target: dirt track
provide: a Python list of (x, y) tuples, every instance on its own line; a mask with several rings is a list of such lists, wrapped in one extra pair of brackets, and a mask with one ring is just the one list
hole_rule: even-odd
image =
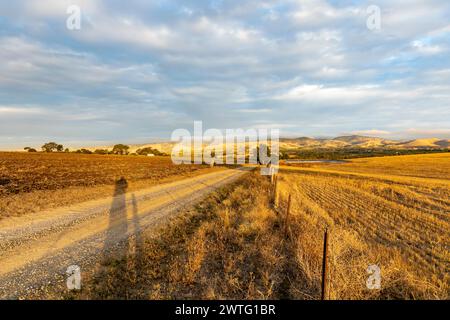
[(223, 170), (138, 191), (133, 193), (127, 192), (127, 181), (117, 181), (114, 196), (73, 206), (0, 221), (0, 299), (15, 299), (46, 296), (46, 292), (57, 288), (64, 290), (67, 266), (74, 265), (80, 266), (83, 273), (92, 268), (101, 257), (119, 250), (121, 243), (129, 237), (140, 233), (142, 229), (155, 230), (182, 209), (197, 202), (213, 190), (233, 181), (246, 172), (242, 170)]

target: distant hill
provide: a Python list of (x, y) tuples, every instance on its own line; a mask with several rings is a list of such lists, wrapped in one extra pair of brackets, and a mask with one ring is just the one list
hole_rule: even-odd
[(422, 148), (426, 147), (435, 148), (448, 148), (450, 144), (450, 140), (441, 140), (436, 138), (433, 138), (429, 139), (418, 139), (409, 141), (403, 144), (404, 147), (409, 148)]
[[(305, 149), (343, 149), (350, 148), (373, 149), (427, 149), (450, 148), (450, 140), (434, 138), (407, 140), (408, 141), (384, 139), (377, 137), (371, 137), (356, 135), (351, 135), (347, 136), (341, 136), (334, 138), (313, 138), (309, 137), (287, 138), (280, 138), (280, 149), (291, 150), (300, 148)], [(137, 149), (150, 147), (164, 153), (170, 154), (175, 143), (171, 142), (165, 142), (161, 143), (135, 144), (130, 144), (129, 152), (134, 153)], [(103, 149), (112, 150), (113, 146), (93, 147), (85, 148), (93, 151), (96, 149)]]
[(349, 136), (342, 136), (330, 139), (318, 139), (306, 137), (294, 138), (284, 138), (280, 139), (280, 147), (287, 149), (300, 148), (298, 147), (315, 149), (314, 148), (322, 149), (345, 148), (376, 148), (399, 149), (415, 149), (438, 148), (450, 148), (450, 140), (444, 140), (435, 138), (423, 139), (418, 139), (407, 141), (399, 141), (380, 138), (355, 135), (351, 135)]

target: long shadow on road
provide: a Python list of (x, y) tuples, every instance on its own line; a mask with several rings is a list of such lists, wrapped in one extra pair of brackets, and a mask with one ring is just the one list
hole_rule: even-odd
[(142, 249), (142, 241), (141, 228), (139, 220), (137, 201), (134, 194), (131, 195), (131, 212), (130, 223), (128, 223), (128, 212), (126, 194), (128, 186), (127, 180), (123, 177), (116, 181), (113, 197), (109, 212), (109, 224), (106, 233), (100, 258), (100, 263), (93, 277), (94, 290), (90, 292), (91, 298), (101, 299), (116, 298), (128, 298), (130, 285), (138, 280)]
[[(108, 229), (106, 233), (103, 251), (103, 256), (107, 256), (110, 249), (114, 247), (117, 243), (117, 239), (127, 234), (127, 218), (126, 197), (126, 193), (128, 186), (127, 180), (123, 177), (116, 181), (113, 201), (110, 208), (109, 213), (109, 224)], [(116, 251), (115, 253), (119, 254), (124, 252), (120, 252)], [(123, 249), (119, 250), (123, 251)]]

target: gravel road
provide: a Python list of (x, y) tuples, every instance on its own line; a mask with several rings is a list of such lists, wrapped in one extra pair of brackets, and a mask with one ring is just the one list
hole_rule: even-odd
[(74, 206), (17, 217), (0, 220), (0, 299), (20, 299), (48, 297), (47, 291), (66, 290), (66, 269), (72, 265), (78, 265), (83, 273), (93, 268), (103, 255), (119, 251), (122, 242), (144, 229), (147, 231), (156, 230), (183, 209), (196, 203), (213, 190), (235, 180), (244, 174), (246, 170), (226, 169), (133, 192), (127, 192), (127, 183), (124, 179), (116, 183), (114, 195), (104, 199), (86, 202)]

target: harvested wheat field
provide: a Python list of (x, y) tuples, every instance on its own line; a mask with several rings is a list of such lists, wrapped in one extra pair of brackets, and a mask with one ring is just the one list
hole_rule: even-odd
[[(324, 229), (328, 227), (331, 232), (331, 298), (362, 298), (374, 296), (393, 298), (448, 298), (450, 282), (450, 216), (450, 154), (436, 154), (362, 159), (357, 159), (345, 164), (317, 165), (310, 167), (287, 167), (282, 170), (278, 182), (278, 197), (280, 206), (284, 206), (288, 195), (292, 196), (291, 213), (294, 219), (301, 227), (296, 229), (299, 244), (297, 261), (308, 278), (312, 281), (320, 275), (311, 263), (320, 260), (320, 249), (317, 244)], [(377, 264), (382, 270), (382, 290), (372, 292), (365, 289), (366, 268), (371, 264)]]
[(163, 182), (199, 174), (208, 170), (208, 166), (188, 165), (174, 165), (169, 157), (120, 156), (112, 155), (107, 155), (56, 153), (36, 153), (0, 152), (0, 219), (10, 216), (16, 216), (69, 205), (111, 195), (114, 191), (115, 182), (122, 177), (128, 181), (128, 190), (135, 190)]
[[(91, 275), (83, 290), (69, 298), (191, 299), (321, 299), (321, 285), (324, 229), (329, 229), (329, 289), (326, 299), (449, 299), (449, 186), (448, 175), (441, 177), (442, 168), (448, 166), (448, 155), (429, 155), (362, 159), (342, 165), (316, 165), (312, 167), (282, 167), (278, 175), (276, 197), (270, 180), (256, 172), (247, 175), (238, 182), (217, 191), (194, 208), (184, 212), (169, 225), (161, 229), (159, 237), (143, 232), (140, 244), (130, 239), (126, 255), (104, 261), (97, 274)], [(381, 269), (381, 289), (367, 288), (368, 267), (375, 264)], [(286, 220), (287, 200), (289, 193), (291, 197), (290, 214)], [(380, 175), (378, 166), (378, 162), (385, 167)], [(414, 167), (404, 167), (409, 163), (414, 163)]]
[[(450, 233), (450, 154), (439, 154), (357, 159), (340, 164), (314, 164), (281, 167), (274, 184), (257, 170), (240, 174), (221, 168), (209, 169), (202, 166), (173, 166), (168, 158), (157, 158), (56, 154), (48, 155), (2, 154), (2, 172), (3, 182), (0, 200), (3, 217), (20, 214), (33, 209), (33, 202), (45, 208), (112, 194), (112, 183), (122, 176), (127, 180), (130, 200), (123, 195), (123, 207), (130, 206), (129, 212), (145, 212), (148, 205), (138, 202), (140, 195), (132, 190), (171, 179), (218, 170), (217, 175), (233, 174), (241, 178), (231, 184), (223, 182), (219, 188), (203, 181), (208, 175), (199, 175), (197, 186), (209, 189), (194, 206), (181, 203), (170, 220), (156, 228), (137, 228), (135, 234), (124, 235), (118, 250), (102, 255), (102, 260), (90, 267), (83, 267), (83, 285), (81, 291), (68, 291), (55, 286), (28, 296), (38, 299), (112, 299), (321, 299), (321, 290), (324, 229), (329, 231), (329, 258), (327, 299), (448, 299), (450, 295)], [(381, 288), (369, 290), (367, 268), (375, 264), (381, 269)], [(175, 203), (179, 202), (174, 193), (165, 196)], [(191, 192), (192, 178), (183, 183)], [(289, 194), (291, 198), (290, 213), (286, 215)], [(143, 216), (132, 223), (144, 224)]]

